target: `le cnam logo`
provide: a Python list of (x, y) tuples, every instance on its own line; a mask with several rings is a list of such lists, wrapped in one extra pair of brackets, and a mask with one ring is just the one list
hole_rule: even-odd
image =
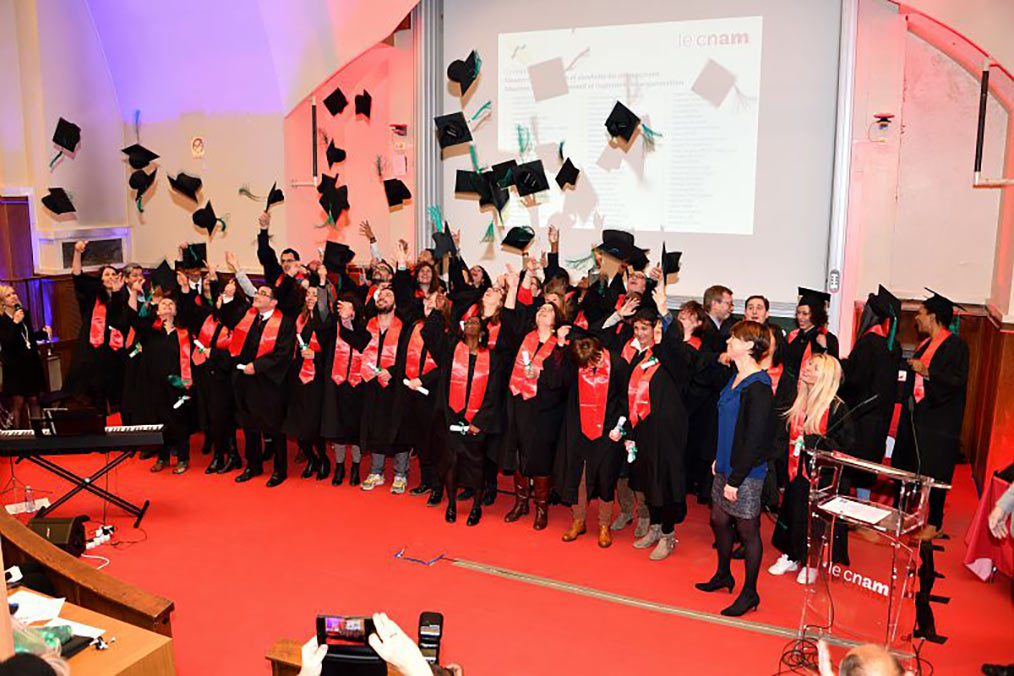
[(887, 584), (873, 579), (851, 569), (836, 563), (830, 565), (829, 571), (832, 577), (839, 579), (846, 584), (853, 585), (884, 597), (889, 597), (889, 588)]

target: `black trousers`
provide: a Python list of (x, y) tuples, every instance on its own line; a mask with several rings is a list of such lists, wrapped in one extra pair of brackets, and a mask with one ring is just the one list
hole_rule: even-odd
[(269, 433), (244, 427), (244, 435), (246, 442), (246, 451), (247, 469), (259, 473), (263, 471), (263, 456), (273, 457), (273, 474), (283, 478), (287, 477), (287, 441), (285, 435), (281, 433)]
[(168, 464), (173, 453), (175, 453), (179, 463), (189, 463), (190, 447), (190, 435), (184, 437), (176, 441), (164, 443), (159, 450), (158, 457), (161, 462)]
[(668, 535), (674, 532), (674, 527), (677, 517), (677, 508), (675, 503), (668, 503), (658, 507), (649, 505), (650, 525), (660, 524), (662, 533)]

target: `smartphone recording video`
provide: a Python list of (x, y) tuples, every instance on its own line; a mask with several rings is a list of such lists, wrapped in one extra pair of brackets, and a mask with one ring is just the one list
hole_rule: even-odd
[(336, 645), (344, 643), (356, 643), (367, 644), (369, 634), (374, 632), (373, 619), (366, 617), (324, 616), (318, 616), (318, 642), (330, 645)]

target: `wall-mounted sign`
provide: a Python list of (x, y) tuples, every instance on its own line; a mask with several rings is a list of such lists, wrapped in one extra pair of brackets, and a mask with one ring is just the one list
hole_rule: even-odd
[(191, 139), (191, 151), (193, 159), (201, 159), (204, 155), (205, 146), (203, 137), (198, 136)]

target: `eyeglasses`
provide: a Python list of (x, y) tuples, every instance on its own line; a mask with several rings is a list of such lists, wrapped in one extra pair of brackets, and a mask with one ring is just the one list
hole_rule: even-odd
[(271, 291), (266, 289), (261, 289), (256, 292), (256, 295), (268, 298), (270, 299), (274, 297)]

